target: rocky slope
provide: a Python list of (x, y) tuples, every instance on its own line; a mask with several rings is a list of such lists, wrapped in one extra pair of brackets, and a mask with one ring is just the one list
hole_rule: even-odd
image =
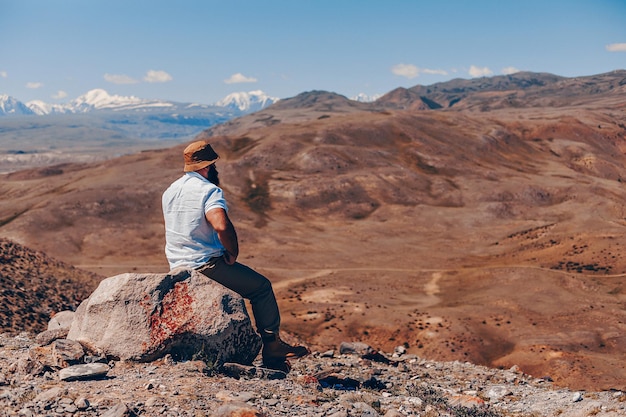
[(282, 416), (375, 417), (425, 416), (480, 417), (513, 416), (614, 417), (626, 415), (626, 395), (620, 391), (586, 392), (555, 388), (547, 379), (530, 377), (516, 367), (506, 370), (497, 370), (460, 362), (436, 362), (406, 353), (404, 347), (399, 347), (392, 353), (382, 354), (361, 343), (343, 343), (335, 349), (317, 353), (292, 363), (292, 371), (287, 375), (267, 371), (260, 368), (229, 365), (216, 369), (200, 361), (175, 362), (169, 357), (150, 363), (110, 362), (108, 371), (99, 377), (67, 378), (54, 368), (36, 370), (28, 350), (37, 345), (28, 333), (13, 337), (0, 334), (0, 405), (4, 416), (104, 416), (108, 417), (147, 416), (188, 417), (206, 415), (223, 417), (248, 416)]
[(88, 297), (95, 288), (101, 277), (93, 273), (81, 270), (52, 258), (41, 252), (30, 249), (7, 239), (0, 238), (0, 331), (7, 332), (15, 332), (28, 331), (39, 332), (44, 330), (51, 316), (56, 312), (75, 309), (81, 301)]

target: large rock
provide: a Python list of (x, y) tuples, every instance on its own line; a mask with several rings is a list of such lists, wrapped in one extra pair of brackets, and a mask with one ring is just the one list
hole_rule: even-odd
[(122, 274), (103, 280), (89, 298), (83, 301), (76, 311), (67, 339), (78, 341), (90, 351), (124, 360), (151, 361), (169, 353), (176, 359), (200, 359), (215, 363), (233, 362), (251, 364), (261, 348), (260, 338), (253, 328), (242, 297), (194, 270), (178, 269), (166, 274)]

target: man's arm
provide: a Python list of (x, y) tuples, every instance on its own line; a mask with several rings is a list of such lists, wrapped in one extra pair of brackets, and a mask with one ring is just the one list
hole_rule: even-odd
[(221, 208), (214, 208), (205, 213), (206, 219), (216, 232), (220, 241), (226, 250), (224, 254), (224, 259), (228, 265), (234, 264), (239, 252), (238, 245), (238, 241), (235, 229), (225, 210)]

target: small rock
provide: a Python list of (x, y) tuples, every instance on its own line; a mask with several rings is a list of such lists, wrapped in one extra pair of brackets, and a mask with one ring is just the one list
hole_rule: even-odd
[(86, 398), (82, 397), (78, 398), (74, 401), (74, 404), (78, 410), (86, 410), (90, 406), (89, 402)]
[(342, 342), (340, 346), (340, 354), (365, 354), (370, 353), (374, 350), (370, 346), (364, 343), (360, 342)]
[(71, 366), (60, 370), (59, 373), (59, 379), (66, 381), (101, 378), (106, 375), (110, 369), (107, 364), (95, 363), (90, 364), (83, 364)]
[(255, 394), (250, 392), (236, 393), (228, 391), (219, 391), (215, 396), (216, 398), (225, 402), (234, 402), (245, 403), (255, 398)]
[(146, 401), (145, 405), (148, 407), (153, 407), (158, 404), (158, 400), (159, 401), (157, 397), (151, 397)]
[(40, 361), (31, 359), (33, 358), (27, 357), (29, 358), (21, 358), (17, 361), (16, 368), (16, 372), (20, 374), (41, 375), (44, 373), (45, 369), (44, 365)]
[(320, 357), (325, 358), (333, 358), (334, 356), (334, 350), (329, 350), (320, 354)]
[(66, 339), (57, 339), (52, 344), (52, 351), (53, 361), (58, 365), (64, 367), (77, 362), (84, 356), (84, 350), (81, 344), (75, 341)]
[(459, 406), (471, 408), (472, 407), (480, 407), (485, 405), (485, 401), (480, 398), (475, 396), (461, 395), (454, 395), (449, 399), (450, 405), (455, 406)]
[(35, 397), (34, 401), (37, 402), (46, 402), (57, 398), (63, 395), (65, 391), (63, 388), (59, 387), (54, 387), (42, 392)]
[(242, 416), (251, 417), (262, 417), (263, 413), (255, 408), (251, 407), (246, 404), (238, 403), (228, 403), (219, 407), (215, 415), (217, 417), (238, 417)]
[(511, 395), (512, 393), (506, 386), (502, 385), (494, 385), (489, 388), (486, 395), (491, 400), (499, 400), (508, 395)]
[(582, 401), (583, 397), (582, 393), (578, 392), (575, 392), (572, 399), (573, 402), (577, 402)]
[(406, 352), (406, 347), (401, 345), (394, 348), (394, 353), (398, 355), (404, 355)]
[(67, 311), (62, 311), (57, 313), (50, 319), (48, 323), (47, 330), (55, 330), (64, 329), (69, 331), (75, 314), (73, 311), (69, 311), (65, 310)]
[(108, 409), (105, 413), (100, 416), (103, 417), (129, 417), (131, 414), (131, 412), (125, 404), (121, 403), (120, 403)]
[(52, 330), (47, 330), (38, 334), (34, 340), (41, 346), (45, 346), (58, 339), (65, 338), (69, 332), (69, 329), (59, 328)]
[(237, 363), (224, 363), (220, 368), (220, 372), (230, 377), (238, 379), (242, 377), (247, 378), (257, 377), (256, 378), (273, 380), (276, 379), (285, 379), (287, 375), (284, 371), (258, 367), (242, 365)]
[(367, 403), (361, 402), (357, 402), (353, 404), (352, 403), (352, 407), (359, 411), (359, 416), (362, 417), (378, 417), (379, 415), (377, 411), (369, 405)]

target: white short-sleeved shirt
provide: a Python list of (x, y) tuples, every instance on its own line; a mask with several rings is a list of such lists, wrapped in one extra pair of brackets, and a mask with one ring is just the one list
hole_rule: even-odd
[(211, 258), (223, 255), (225, 249), (219, 240), (218, 235), (206, 219), (205, 212), (215, 208), (228, 209), (221, 189), (196, 172), (188, 172), (171, 184), (162, 196), (162, 206), (165, 223), (165, 236), (166, 240), (165, 253), (171, 269), (182, 267), (196, 268), (208, 262)]

